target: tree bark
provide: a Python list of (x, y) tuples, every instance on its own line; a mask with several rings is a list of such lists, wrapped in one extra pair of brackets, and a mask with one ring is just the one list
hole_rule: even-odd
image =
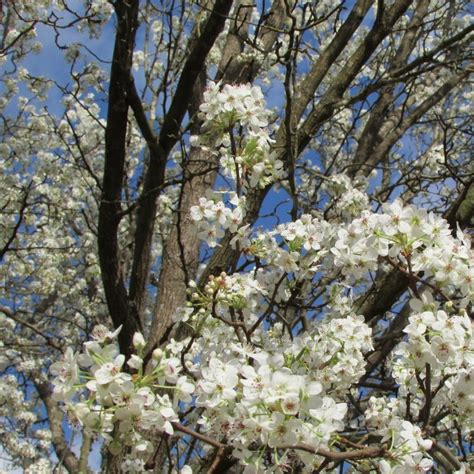
[(128, 359), (133, 351), (131, 342), (138, 325), (136, 320), (130, 318), (127, 290), (125, 286), (118, 235), (122, 208), (121, 204), (126, 155), (126, 142), (128, 107), (127, 93), (130, 75), (138, 14), (139, 0), (117, 1), (115, 5), (117, 21), (117, 29), (110, 76), (107, 121), (105, 136), (105, 158), (101, 200), (99, 211), (98, 236), (99, 260), (108, 309), (115, 328), (122, 327), (119, 337), (120, 350)]

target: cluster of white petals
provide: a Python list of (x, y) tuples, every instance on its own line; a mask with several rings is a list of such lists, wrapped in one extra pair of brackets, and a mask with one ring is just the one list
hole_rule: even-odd
[[(38, 429), (39, 416), (32, 411), (33, 403), (25, 398), (24, 394), (15, 376), (13, 375), (3, 375), (0, 379), (0, 421), (0, 441), (2, 448), (2, 457), (7, 465), (9, 459), (13, 460), (18, 457), (22, 460), (27, 472), (37, 472), (32, 469), (36, 464), (51, 467), (49, 462), (44, 459), (49, 450), (51, 438), (51, 432), (46, 429)], [(12, 430), (5, 421), (14, 417), (16, 425), (16, 430)]]
[[(434, 309), (412, 314), (409, 319), (409, 324), (404, 330), (408, 338), (399, 345), (393, 354), (392, 368), (395, 379), (400, 386), (400, 393), (405, 397), (409, 396), (411, 400), (411, 410), (418, 415), (423, 408), (425, 397), (424, 390), (428, 384), (434, 387), (440, 387), (435, 398), (431, 402), (431, 409), (440, 411), (449, 405), (457, 415), (458, 421), (462, 420), (463, 428), (467, 434), (474, 428), (474, 338), (472, 322), (463, 309), (460, 314), (452, 313), (447, 315), (446, 311)], [(443, 419), (443, 425), (452, 426), (452, 419)]]
[[(65, 403), (71, 415), (92, 432), (102, 434), (112, 453), (128, 445), (131, 453), (122, 468), (126, 472), (140, 472), (152, 451), (151, 438), (160, 431), (173, 435), (193, 410), (193, 421), (203, 435), (229, 446), (247, 472), (269, 472), (265, 453), (273, 450), (280, 453), (273, 463), (280, 466), (287, 458), (297, 459), (305, 472), (312, 472), (319, 457), (297, 448), (302, 445), (327, 450), (350, 422), (379, 435), (386, 453), (377, 461), (381, 472), (427, 472), (434, 465), (429, 453), (432, 443), (423, 429), (424, 413), (437, 413), (449, 406), (451, 414), (441, 422), (448, 429), (453, 429), (455, 421), (463, 420), (464, 437), (472, 427), (474, 348), (471, 323), (464, 309), (473, 297), (472, 252), (469, 239), (460, 231), (453, 238), (446, 221), (414, 206), (403, 206), (400, 201), (384, 205), (382, 214), (365, 210), (353, 221), (335, 226), (309, 214), (269, 231), (259, 230), (255, 236), (239, 226), (243, 213), (240, 207), (244, 199), (231, 195), (232, 210), (214, 195), (204, 198), (191, 210), (194, 221), (220, 230), (206, 237), (215, 244), (224, 228), (236, 233), (235, 240), (248, 257), (254, 257), (261, 265), (253, 270), (211, 276), (202, 288), (190, 282), (188, 307), (176, 311), (175, 323), (187, 326), (193, 335), (155, 350), (145, 369), (143, 355), (146, 340), (138, 332), (133, 339), (136, 352), (128, 361), (118, 352), (114, 334), (100, 327), (93, 332), (94, 341), (86, 342), (82, 355), (67, 350), (62, 361), (50, 366), (55, 379), (55, 398)], [(344, 290), (349, 283), (355, 292), (382, 265), (396, 269), (417, 282), (425, 277), (444, 302), (443, 309), (426, 288), (412, 300), (405, 338), (395, 351), (389, 368), (398, 388), (399, 398), (370, 397), (363, 417), (349, 418), (348, 394), (358, 394), (356, 386), (367, 370), (367, 354), (374, 349), (372, 329), (355, 310), (353, 294)], [(307, 317), (304, 332), (299, 324), (290, 324), (277, 309), (279, 304), (291, 302), (297, 285), (309, 285), (328, 274), (338, 276), (327, 294), (327, 308), (322, 319)], [(432, 397), (431, 387), (440, 387)]]
[(365, 184), (363, 181), (359, 182), (344, 174), (334, 174), (325, 178), (322, 185), (322, 189), (328, 193), (330, 199), (328, 204), (333, 207), (336, 214), (341, 216), (346, 219), (349, 220), (360, 215), (363, 210), (367, 210), (369, 206), (369, 196), (361, 189)]
[(238, 187), (264, 187), (282, 176), (282, 169), (283, 163), (275, 157), (270, 147), (273, 142), (269, 136), (268, 127), (269, 113), (265, 107), (265, 102), (261, 88), (247, 84), (234, 86), (227, 84), (222, 87), (219, 83), (211, 83), (204, 94), (204, 100), (200, 107), (200, 117), (203, 122), (201, 135), (191, 137), (191, 144), (196, 147), (200, 147), (212, 153), (217, 153), (220, 158), (220, 164), (225, 175), (235, 180)]
[(440, 288), (449, 291), (460, 291), (464, 298), (464, 304), (468, 304), (474, 293), (474, 270), (472, 266), (472, 252), (468, 237), (459, 232), (457, 239), (452, 236), (447, 222), (443, 219), (414, 206), (403, 206), (400, 201), (384, 205), (382, 215), (365, 210), (360, 217), (346, 226), (341, 226), (337, 233), (337, 238), (331, 251), (335, 263), (350, 280), (358, 279), (368, 272), (377, 269), (380, 257), (393, 266), (399, 266), (408, 273), (423, 271), (426, 278), (432, 279)]
[(199, 205), (191, 207), (191, 217), (198, 226), (199, 231), (198, 237), (206, 242), (209, 247), (216, 247), (218, 239), (224, 236), (225, 230), (235, 233), (241, 224), (245, 214), (245, 197), (238, 197), (235, 193), (231, 193), (228, 204), (234, 208), (227, 207), (226, 203), (222, 199), (223, 195), (220, 196), (216, 193), (209, 193), (208, 198), (204, 197), (199, 198)]
[[(125, 356), (119, 353), (115, 339), (120, 329), (111, 333), (102, 326), (96, 326), (93, 334), (94, 340), (84, 343), (84, 351), (78, 355), (68, 348), (62, 360), (51, 365), (50, 371), (54, 377), (54, 398), (64, 403), (71, 419), (76, 420), (92, 435), (98, 433), (102, 435), (112, 453), (122, 452), (125, 446), (130, 447), (130, 457), (124, 461), (122, 472), (143, 472), (145, 462), (153, 451), (153, 444), (149, 438), (158, 433), (166, 433), (172, 435), (174, 431), (172, 423), (179, 419), (176, 413), (179, 402), (190, 402), (190, 395), (194, 390), (194, 386), (186, 377), (181, 375), (182, 367), (179, 359), (172, 355), (168, 357), (162, 350), (156, 350), (153, 354), (150, 371), (144, 374), (142, 354), (145, 346), (143, 336), (136, 332), (133, 342), (136, 352), (125, 364)], [(170, 389), (171, 393), (162, 393), (166, 389)]]

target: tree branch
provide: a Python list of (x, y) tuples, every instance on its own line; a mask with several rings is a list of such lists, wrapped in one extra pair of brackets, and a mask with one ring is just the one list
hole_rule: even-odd
[(131, 0), (127, 2), (116, 2), (115, 7), (117, 18), (117, 30), (110, 76), (107, 124), (105, 134), (105, 158), (101, 201), (99, 209), (98, 236), (99, 260), (108, 309), (115, 328), (123, 327), (118, 337), (121, 352), (128, 358), (133, 353), (132, 338), (138, 326), (136, 320), (129, 317), (128, 301), (120, 255), (118, 236), (121, 208), (120, 204), (125, 170), (127, 122), (128, 116), (128, 105), (127, 92), (129, 88), (130, 75), (137, 22), (139, 0)]
[[(183, 67), (171, 105), (163, 121), (158, 140), (157, 155), (150, 153), (150, 163), (144, 181), (142, 196), (148, 196), (141, 201), (137, 211), (136, 228), (134, 239), (134, 252), (130, 282), (130, 308), (136, 320), (141, 321), (142, 311), (151, 262), (151, 247), (157, 209), (157, 193), (150, 190), (160, 189), (164, 181), (166, 164), (168, 154), (179, 139), (181, 123), (192, 99), (194, 85), (204, 67), (207, 56), (217, 37), (223, 28), (232, 4), (232, 0), (217, 0), (200, 37), (195, 42)], [(151, 145), (155, 146), (153, 140)]]
[(63, 423), (63, 413), (59, 408), (57, 402), (53, 400), (51, 391), (47, 382), (36, 382), (35, 386), (38, 393), (45, 406), (48, 417), (49, 426), (52, 436), (52, 443), (59, 460), (71, 474), (76, 474), (83, 471), (79, 471), (79, 461), (76, 456), (67, 445), (62, 427)]

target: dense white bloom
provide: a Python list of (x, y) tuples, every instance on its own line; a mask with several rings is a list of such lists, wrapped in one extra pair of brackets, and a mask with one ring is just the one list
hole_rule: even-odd
[(197, 223), (199, 231), (198, 235), (200, 239), (204, 240), (210, 247), (215, 247), (218, 240), (224, 236), (225, 230), (235, 233), (245, 217), (245, 197), (240, 198), (234, 194), (230, 194), (229, 204), (233, 206), (233, 209), (227, 207), (223, 201), (219, 200), (219, 196), (217, 195), (211, 195), (209, 199), (201, 197), (199, 200), (199, 205), (191, 207), (191, 218)]
[[(205, 433), (232, 445), (235, 456), (249, 466), (257, 466), (259, 461), (248, 447), (276, 448), (302, 442), (314, 447), (328, 447), (335, 434), (344, 428), (349, 410), (346, 395), (366, 371), (366, 354), (373, 349), (372, 331), (361, 315), (353, 314), (353, 294), (345, 292), (346, 281), (360, 282), (385, 259), (410, 272), (423, 271), (439, 282), (446, 281), (434, 267), (442, 260), (450, 262), (456, 272), (470, 272), (470, 243), (455, 239), (445, 231), (446, 223), (412, 206), (404, 207), (399, 201), (385, 206), (382, 214), (362, 211), (359, 217), (334, 229), (319, 218), (303, 215), (295, 221), (258, 235), (242, 234), (246, 252), (268, 263), (256, 272), (212, 275), (202, 289), (191, 283), (189, 307), (178, 311), (176, 319), (198, 330), (197, 342), (188, 346), (189, 338), (182, 341), (171, 339), (166, 347), (154, 350), (149, 372), (142, 373), (144, 337), (136, 332), (133, 341), (138, 354), (132, 355), (126, 364), (137, 372), (133, 377), (123, 371), (125, 360), (110, 340), (117, 335), (101, 328), (94, 332), (95, 340), (85, 343), (83, 355), (76, 355), (69, 349), (63, 362), (54, 364), (50, 369), (56, 378), (55, 396), (67, 403), (81, 390), (88, 389), (95, 405), (78, 405), (72, 412), (88, 428), (98, 432), (107, 432), (115, 421), (120, 424), (120, 442), (135, 443), (138, 458), (148, 450), (145, 434), (156, 431), (173, 434), (181, 406), (197, 406), (201, 411), (197, 421)], [(426, 288), (410, 301), (408, 323), (403, 330), (406, 337), (394, 352), (391, 369), (401, 394), (409, 396), (411, 415), (420, 417), (425, 403), (424, 386), (427, 376), (432, 387), (441, 385), (430, 405), (433, 411), (449, 404), (461, 414), (467, 426), (472, 425), (473, 359), (472, 324), (463, 308), (453, 314), (452, 304), (442, 306)], [(426, 454), (432, 444), (418, 424), (403, 418), (406, 408), (404, 400), (372, 397), (368, 400), (362, 423), (380, 436), (390, 449), (390, 458), (378, 461), (381, 472), (428, 472), (433, 462)], [(311, 282), (321, 270), (328, 271), (333, 268), (340, 269), (343, 280), (331, 286), (328, 309), (323, 320), (307, 324), (306, 331), (289, 337), (283, 324), (274, 322), (266, 330), (258, 326), (258, 319), (270, 296), (277, 302), (290, 301), (295, 282)], [(227, 204), (214, 194), (200, 200), (192, 210), (193, 220), (216, 233), (242, 222), (244, 199), (232, 194)], [(469, 277), (466, 285), (456, 287), (464, 299), (473, 294)], [(166, 387), (171, 394), (159, 394), (154, 387)], [(79, 367), (89, 372), (89, 379), (82, 380)], [(308, 462), (304, 453), (294, 452), (304, 462)]]
[[(226, 175), (232, 178), (238, 183), (252, 188), (258, 186), (263, 187), (280, 178), (282, 174), (283, 163), (275, 157), (269, 148), (272, 142), (267, 131), (269, 113), (265, 108), (265, 102), (260, 88), (249, 84), (235, 85), (226, 84), (221, 88), (220, 84), (210, 83), (204, 95), (204, 100), (200, 107), (200, 117), (203, 121), (203, 134), (191, 137), (191, 144), (196, 147), (200, 146), (217, 149), (221, 156), (220, 163)], [(243, 128), (246, 134), (238, 150), (231, 150), (236, 139), (233, 128), (238, 125)]]

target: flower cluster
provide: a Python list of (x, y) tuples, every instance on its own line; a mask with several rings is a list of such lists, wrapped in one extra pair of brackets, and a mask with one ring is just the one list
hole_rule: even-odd
[[(110, 450), (115, 453), (129, 445), (132, 454), (122, 467), (125, 472), (138, 472), (152, 452), (150, 437), (159, 432), (174, 433), (173, 423), (179, 422), (179, 409), (188, 404), (194, 404), (203, 411), (198, 421), (205, 433), (223, 441), (227, 439), (243, 464), (259, 468), (263, 451), (269, 448), (289, 447), (298, 443), (307, 443), (315, 448), (328, 446), (334, 433), (343, 428), (347, 406), (339, 396), (363, 371), (363, 353), (371, 348), (371, 330), (357, 317), (348, 317), (343, 320), (333, 319), (322, 325), (315, 325), (309, 334), (292, 341), (277, 328), (261, 338), (263, 349), (252, 348), (239, 341), (235, 333), (227, 332), (226, 345), (214, 337), (213, 343), (227, 348), (217, 357), (215, 352), (206, 351), (206, 341), (202, 325), (203, 339), (186, 353), (188, 341), (177, 343), (172, 340), (164, 350), (154, 350), (150, 370), (144, 371), (141, 355), (134, 355), (127, 361), (129, 372), (124, 371), (124, 356), (119, 354), (113, 338), (117, 335), (97, 326), (92, 341), (85, 343), (83, 354), (75, 354), (68, 350), (63, 360), (52, 365), (51, 372), (55, 377), (55, 398), (65, 403), (71, 417), (79, 421), (88, 431), (102, 434)], [(209, 282), (214, 292), (223, 287), (236, 291), (232, 278), (223, 275)], [(133, 340), (138, 354), (144, 349), (143, 336), (137, 333)], [(183, 359), (188, 374), (198, 382), (194, 383), (183, 372)], [(232, 298), (225, 297), (226, 305), (236, 305)], [(228, 327), (224, 321), (216, 320), (222, 328)], [(180, 353), (185, 354), (184, 359), (178, 358)], [(220, 334), (214, 328), (213, 335)]]
[[(322, 395), (322, 384), (302, 375), (297, 375), (284, 364), (284, 360), (277, 361), (275, 357), (265, 353), (260, 353), (255, 355), (254, 364), (238, 367), (223, 363), (216, 359), (211, 359), (208, 366), (201, 369), (204, 380), (196, 385), (197, 405), (207, 408), (201, 422), (208, 432), (219, 438), (227, 437), (234, 448), (234, 454), (245, 464), (259, 465), (259, 459), (267, 446), (271, 448), (288, 447), (299, 442), (305, 442), (315, 447), (327, 445), (332, 433), (343, 427), (342, 421), (348, 407), (343, 403), (336, 403), (333, 398)], [(260, 447), (255, 450), (249, 449), (252, 445)]]
[(208, 198), (200, 197), (199, 205), (191, 207), (191, 217), (194, 222), (198, 223), (199, 229), (198, 237), (206, 242), (209, 247), (215, 247), (217, 244), (217, 240), (224, 236), (224, 231), (228, 229), (232, 233), (236, 232), (242, 221), (245, 216), (245, 197), (239, 197), (235, 194), (230, 195), (229, 204), (233, 206), (233, 209), (226, 206), (217, 193), (209, 193)]
[[(404, 206), (398, 201), (384, 207), (382, 213), (363, 211), (359, 218), (335, 228), (310, 214), (270, 231), (261, 231), (255, 236), (239, 228), (240, 214), (234, 213), (244, 199), (232, 196), (233, 211), (211, 195), (192, 210), (194, 220), (234, 231), (241, 250), (260, 263), (249, 272), (211, 276), (203, 287), (190, 283), (188, 307), (177, 311), (175, 323), (186, 325), (193, 335), (155, 350), (146, 370), (141, 353), (146, 343), (138, 333), (133, 340), (137, 352), (127, 362), (111, 341), (115, 334), (100, 328), (94, 332), (94, 340), (85, 344), (85, 353), (78, 355), (68, 350), (63, 361), (50, 367), (55, 379), (55, 395), (88, 430), (103, 434), (112, 452), (125, 444), (133, 453), (123, 471), (139, 470), (151, 453), (151, 437), (160, 432), (171, 434), (191, 416), (203, 435), (233, 448), (233, 454), (249, 472), (265, 472), (270, 451), (279, 465), (291, 457), (311, 472), (320, 456), (311, 456), (295, 447), (302, 444), (315, 450), (328, 449), (349, 422), (379, 435), (386, 449), (377, 462), (381, 472), (421, 472), (431, 469), (432, 461), (427, 454), (432, 444), (422, 430), (423, 421), (449, 405), (451, 415), (441, 422), (451, 430), (453, 413), (463, 421), (463, 430), (472, 427), (472, 374), (474, 346), (471, 323), (463, 308), (472, 298), (470, 241), (460, 231), (454, 239), (445, 221), (413, 206)], [(436, 284), (441, 297), (456, 295), (456, 306), (445, 298), (443, 306), (421, 285), (410, 305), (411, 311), (404, 341), (397, 347), (389, 368), (401, 395), (395, 400), (373, 397), (361, 404), (367, 406), (364, 415), (350, 415), (347, 393), (357, 393), (357, 385), (367, 368), (367, 352), (374, 350), (372, 330), (355, 309), (352, 293), (345, 290), (348, 281), (363, 282), (369, 272), (382, 266), (393, 267), (419, 284), (421, 271)], [(288, 315), (287, 305), (303, 287), (321, 279), (323, 274), (334, 275), (323, 317), (306, 316), (305, 331), (299, 332), (299, 320)], [(441, 277), (438, 259), (451, 263), (454, 280)], [(440, 388), (427, 395), (427, 386)]]
[[(200, 117), (203, 122), (201, 135), (191, 137), (191, 144), (210, 150), (218, 150), (221, 165), (225, 175), (234, 179), (238, 187), (264, 187), (282, 176), (282, 162), (275, 158), (270, 148), (272, 142), (267, 130), (269, 114), (265, 107), (263, 95), (259, 87), (247, 85), (232, 86), (227, 84), (222, 89), (220, 84), (211, 83), (205, 93), (203, 102), (200, 107)], [(236, 128), (240, 129), (238, 134)]]
[(457, 239), (453, 238), (447, 222), (443, 219), (414, 206), (405, 206), (398, 200), (393, 203), (384, 205), (382, 214), (364, 211), (360, 217), (344, 227), (339, 228), (334, 246), (331, 250), (335, 263), (350, 280), (357, 279), (378, 268), (379, 258), (384, 258), (391, 266), (398, 266), (407, 273), (423, 271), (426, 278), (432, 278), (439, 287), (453, 292), (460, 291), (464, 297), (463, 304), (468, 304), (474, 293), (474, 270), (471, 264), (472, 254), (468, 237), (459, 231)]
[(346, 174), (334, 174), (325, 178), (322, 185), (322, 189), (327, 192), (330, 198), (329, 204), (337, 215), (341, 215), (345, 219), (351, 219), (360, 215), (361, 211), (368, 209), (369, 205), (369, 200), (368, 196), (362, 189), (365, 185), (365, 180), (357, 181), (350, 179)]
[[(238, 243), (241, 249), (248, 255), (260, 260), (265, 260), (272, 269), (273, 276), (278, 280), (281, 276), (281, 272), (293, 273), (296, 279), (311, 279), (319, 267), (320, 262), (328, 252), (326, 243), (332, 239), (332, 228), (328, 223), (305, 213), (297, 221), (279, 225), (274, 231), (260, 232), (255, 236), (250, 235), (247, 225), (237, 230), (234, 240), (234, 246)], [(267, 280), (265, 285), (270, 285)], [(282, 241), (286, 245), (281, 245)]]
[(402, 394), (411, 396), (412, 412), (419, 414), (426, 402), (426, 384), (435, 387), (439, 387), (434, 398), (430, 402), (430, 410), (437, 411), (444, 407), (449, 406), (462, 417), (465, 429), (469, 431), (474, 425), (474, 374), (473, 370), (474, 362), (474, 338), (472, 324), (466, 313), (449, 315), (446, 311), (432, 309), (410, 315), (408, 326), (404, 330), (408, 337), (406, 341), (401, 342), (394, 353), (392, 365), (393, 373)]
[[(214, 130), (225, 132), (237, 122), (246, 128), (256, 136), (261, 132), (262, 128), (268, 126), (268, 112), (265, 108), (265, 102), (264, 97), (260, 88), (256, 86), (244, 85), (231, 85), (227, 84), (222, 87), (217, 83), (210, 83), (204, 95), (203, 103), (200, 107), (201, 118), (204, 122), (203, 127), (214, 125)], [(222, 144), (230, 145), (225, 136), (221, 136)]]
[(442, 144), (435, 143), (423, 154), (418, 158), (417, 158), (413, 164), (414, 165), (422, 169), (425, 175), (434, 176), (438, 175), (442, 172), (445, 165), (445, 158), (443, 149)]
[[(51, 467), (50, 463), (42, 458), (48, 453), (51, 436), (51, 431), (44, 429), (38, 429), (38, 415), (32, 411), (32, 402), (26, 399), (15, 376), (11, 375), (5, 375), (0, 378), (0, 418), (2, 421), (0, 428), (0, 442), (2, 446), (2, 457), (6, 464), (10, 458), (20, 457), (25, 463), (25, 465), (40, 463), (47, 464), (51, 473)], [(13, 426), (16, 425), (17, 432), (6, 429), (7, 425)], [(30, 468), (27, 472), (31, 473), (36, 472)]]
[(371, 396), (364, 414), (366, 426), (374, 433), (381, 435), (383, 440), (387, 442), (390, 447), (390, 457), (379, 461), (379, 468), (382, 473), (387, 473), (401, 474), (407, 472), (428, 472), (433, 465), (433, 461), (427, 454), (432, 445), (432, 441), (426, 438), (419, 427), (403, 419), (403, 408), (400, 399), (389, 399)]
[[(266, 449), (284, 447), (291, 450), (291, 445), (305, 443), (315, 448), (328, 446), (333, 434), (342, 429), (347, 407), (341, 395), (365, 371), (363, 354), (371, 348), (371, 331), (359, 317), (352, 316), (342, 320), (334, 319), (320, 325), (313, 325), (310, 333), (292, 339), (282, 334), (281, 328), (276, 327), (261, 337), (262, 349), (247, 347), (231, 334), (223, 335), (227, 342), (227, 350), (217, 356), (216, 352), (205, 348), (205, 341), (197, 347), (195, 354), (202, 362), (195, 368), (198, 381), (195, 392), (197, 406), (205, 409), (200, 422), (207, 433), (219, 439), (226, 439), (234, 448), (234, 454), (244, 464), (263, 470), (262, 455)], [(295, 451), (295, 456), (301, 456), (302, 462), (306, 462), (304, 454)], [(214, 327), (213, 335), (220, 334)], [(213, 344), (220, 342), (214, 339)]]
[(215, 277), (211, 275), (202, 292), (197, 288), (192, 288), (191, 299), (193, 307), (198, 308), (201, 313), (209, 313), (214, 316), (223, 317), (229, 313), (229, 307), (244, 312), (244, 316), (251, 318), (251, 313), (259, 310), (256, 308), (260, 295), (266, 295), (267, 291), (261, 283), (250, 275), (243, 275), (239, 274), (227, 275), (224, 271), (221, 274)]
[[(391, 453), (394, 459), (393, 462), (386, 460), (379, 461), (379, 468), (383, 474), (388, 473), (400, 474), (410, 472), (429, 472), (433, 465), (433, 461), (424, 454), (432, 447), (432, 441), (424, 438), (419, 427), (407, 421), (402, 421), (398, 419), (390, 427)], [(396, 467), (393, 470), (392, 466)]]
[[(93, 335), (93, 340), (84, 344), (84, 352), (75, 355), (70, 348), (66, 352), (64, 358), (51, 366), (50, 371), (54, 377), (54, 398), (65, 403), (71, 418), (78, 421), (89, 433), (100, 433), (104, 438), (111, 453), (122, 452), (125, 446), (130, 448), (131, 454), (122, 467), (123, 472), (142, 472), (144, 464), (153, 451), (153, 444), (148, 438), (154, 434), (162, 432), (173, 435), (174, 431), (172, 423), (178, 419), (177, 412), (178, 403), (188, 403), (195, 386), (181, 373), (182, 367), (179, 359), (158, 349), (153, 354), (150, 370), (145, 373), (141, 356), (146, 343), (140, 333), (136, 333), (133, 339), (134, 346), (137, 352), (127, 361), (128, 371), (124, 369), (125, 356), (119, 353), (115, 339), (120, 329), (111, 333), (102, 326), (96, 326)], [(118, 427), (113, 431), (114, 425)]]

